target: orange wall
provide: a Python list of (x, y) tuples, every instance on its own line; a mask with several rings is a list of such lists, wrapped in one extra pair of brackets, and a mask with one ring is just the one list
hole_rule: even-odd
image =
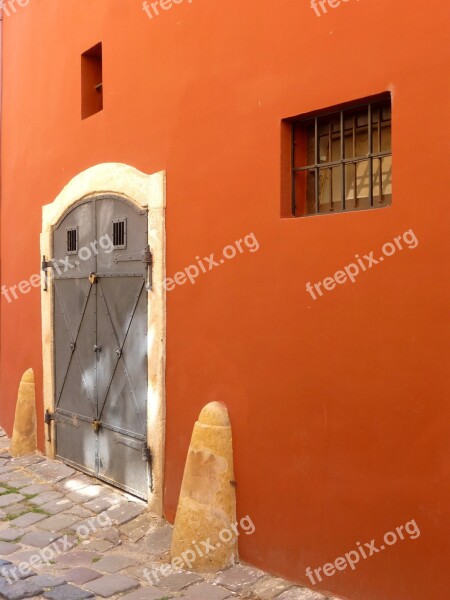
[[(167, 266), (168, 276), (253, 231), (261, 245), (258, 252), (241, 256), (168, 294), (166, 513), (173, 520), (192, 425), (205, 402), (222, 399), (229, 406), (234, 432), (239, 515), (250, 515), (258, 530), (241, 539), (241, 558), (306, 584), (305, 567), (318, 567), (414, 518), (422, 531), (418, 540), (406, 540), (317, 586), (355, 600), (421, 600), (445, 595), (448, 501), (448, 451), (448, 304), (450, 287), (446, 254), (449, 210), (447, 183), (448, 46), (443, 30), (450, 11), (445, 2), (351, 0), (318, 19), (305, 0), (272, 1), (200, 0), (184, 2), (150, 21), (138, 0), (48, 0), (32, 2), (5, 19), (1, 253), (3, 283), (10, 286), (38, 271), (41, 206), (52, 201), (72, 176), (94, 164), (112, 161), (130, 164), (146, 172), (167, 170)], [(390, 209), (295, 220), (280, 218), (280, 122), (283, 118), (388, 90), (393, 93), (394, 200)], [(18, 381), (30, 365), (36, 370), (39, 406), (42, 410), (39, 292), (35, 290), (11, 304), (1, 301), (1, 423), (11, 432)], [(420, 242), (416, 250), (399, 252), (385, 263), (315, 302), (305, 291), (305, 283), (322, 280), (351, 262), (355, 254), (368, 253), (412, 227)], [(82, 121), (80, 117), (80, 55), (99, 41), (103, 41), (104, 111)]]

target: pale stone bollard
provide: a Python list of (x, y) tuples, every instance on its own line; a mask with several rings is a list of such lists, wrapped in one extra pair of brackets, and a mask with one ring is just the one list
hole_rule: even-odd
[(172, 564), (174, 568), (183, 568), (200, 572), (213, 572), (232, 566), (237, 557), (236, 506), (231, 427), (226, 406), (218, 402), (213, 402), (204, 407), (194, 427), (184, 473), (173, 533), (171, 552)]
[(15, 418), (10, 452), (12, 456), (20, 456), (34, 452), (37, 448), (37, 424), (36, 419), (35, 388), (34, 373), (32, 369), (28, 369), (24, 374), (20, 382), (16, 407)]

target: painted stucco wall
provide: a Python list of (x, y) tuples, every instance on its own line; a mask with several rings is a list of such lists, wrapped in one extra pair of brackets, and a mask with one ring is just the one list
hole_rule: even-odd
[[(317, 18), (308, 0), (269, 1), (199, 0), (178, 4), (149, 20), (139, 0), (32, 0), (4, 20), (1, 243), (2, 283), (10, 287), (38, 272), (42, 206), (53, 201), (74, 176), (97, 163), (121, 162), (147, 173), (167, 171), (167, 273), (169, 277), (188, 266), (254, 232), (260, 250), (243, 253), (167, 293), (167, 414), (165, 512), (173, 520), (192, 427), (202, 406), (215, 400), (227, 403), (233, 428), (238, 515), (250, 515), (257, 528), (253, 535), (240, 537), (242, 559), (309, 585), (304, 569), (318, 567), (414, 518), (421, 529), (420, 538), (402, 542), (324, 581), (317, 587), (356, 600), (417, 600), (446, 594), (446, 578), (448, 474), (448, 305), (450, 288), (446, 255), (449, 209), (446, 186), (449, 130), (446, 126), (448, 54), (444, 25), (450, 14), (445, 2), (351, 0)], [(280, 218), (280, 119), (390, 90), (393, 103), (393, 205), (387, 209), (303, 219)], [(42, 418), (42, 370), (39, 290), (34, 288), (9, 304), (2, 296), (0, 423), (11, 432), (18, 385), (24, 370), (35, 370), (38, 411)], [(352, 262), (356, 254), (368, 254), (412, 228), (420, 244), (400, 252), (356, 279), (314, 301), (305, 290), (306, 283), (320, 281)], [(80, 55), (99, 41), (103, 41), (104, 111), (81, 121)], [(43, 447), (43, 419), (39, 417), (39, 440)]]

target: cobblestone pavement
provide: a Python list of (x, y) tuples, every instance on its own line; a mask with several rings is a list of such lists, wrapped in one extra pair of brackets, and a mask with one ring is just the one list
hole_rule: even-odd
[(145, 504), (63, 464), (36, 454), (14, 459), (8, 454), (9, 440), (0, 427), (0, 597), (9, 600), (20, 600), (24, 598), (45, 598), (51, 600), (80, 600), (86, 598), (102, 598), (134, 600), (167, 600), (175, 597), (190, 600), (224, 600), (228, 598), (272, 600), (325, 600), (325, 596), (266, 574), (260, 570), (240, 564), (218, 574), (201, 576), (187, 571), (181, 571), (157, 578), (146, 579), (144, 569), (151, 571), (169, 562), (171, 526), (148, 512)]

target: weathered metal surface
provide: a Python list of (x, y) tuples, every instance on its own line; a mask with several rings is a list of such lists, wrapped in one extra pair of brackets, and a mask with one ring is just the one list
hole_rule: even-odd
[[(144, 259), (147, 245), (147, 215), (117, 197), (104, 196), (79, 204), (64, 217), (55, 230), (53, 264), (55, 292), (55, 411), (57, 455), (64, 460), (141, 497), (147, 497), (149, 485), (149, 461), (142, 458), (148, 445), (146, 437), (147, 421), (147, 302), (145, 285), (149, 266)], [(112, 248), (114, 225), (118, 220), (126, 222), (126, 235), (119, 235), (117, 248)], [(67, 233), (76, 229), (77, 248), (74, 252), (75, 236)]]

